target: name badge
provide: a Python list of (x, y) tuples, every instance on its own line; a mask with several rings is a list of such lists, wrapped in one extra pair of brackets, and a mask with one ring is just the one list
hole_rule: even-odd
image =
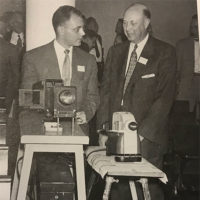
[(140, 63), (144, 65), (146, 65), (148, 61), (149, 60), (143, 57), (140, 57), (138, 61)]
[(77, 71), (81, 72), (85, 72), (85, 66), (79, 65), (77, 67)]

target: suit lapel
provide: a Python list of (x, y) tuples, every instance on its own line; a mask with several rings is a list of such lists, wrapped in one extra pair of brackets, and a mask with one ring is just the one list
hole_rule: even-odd
[(72, 74), (71, 81), (71, 85), (75, 85), (77, 81), (77, 77), (78, 79), (77, 74), (77, 69), (78, 61), (77, 63), (78, 59), (78, 56), (79, 58), (77, 48), (75, 47), (73, 47), (72, 58)]
[(45, 73), (48, 74), (50, 78), (53, 77), (56, 79), (61, 79), (61, 76), (59, 68), (58, 61), (55, 50), (53, 41), (47, 45), (46, 58), (46, 62), (47, 60), (48, 65), (45, 69)]
[[(155, 46), (151, 43), (153, 43), (153, 39), (149, 36), (149, 38), (143, 49), (141, 54), (138, 60), (133, 73), (129, 83), (128, 86), (129, 87), (131, 87), (134, 83), (138, 81), (138, 80), (142, 75), (147, 68), (150, 64), (152, 62), (154, 49), (153, 46)], [(147, 63), (145, 64), (143, 64), (139, 62), (140, 58), (143, 58), (147, 59)]]
[(118, 73), (120, 75), (119, 80), (119, 84), (120, 82), (123, 86), (124, 85), (125, 77), (125, 72), (127, 63), (129, 48), (130, 44), (128, 41), (121, 50), (122, 50), (122, 51), (118, 57), (119, 58), (121, 59), (120, 62), (116, 63), (117, 64), (120, 66), (121, 66), (123, 67), (119, 67), (117, 70), (117, 75)]

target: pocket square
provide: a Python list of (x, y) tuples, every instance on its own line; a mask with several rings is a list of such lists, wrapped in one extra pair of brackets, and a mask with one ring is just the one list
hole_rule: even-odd
[(142, 76), (141, 78), (145, 79), (146, 78), (150, 78), (155, 77), (155, 74), (151, 73), (153, 74), (147, 74)]
[(79, 65), (77, 67), (77, 71), (81, 72), (85, 72), (85, 66)]

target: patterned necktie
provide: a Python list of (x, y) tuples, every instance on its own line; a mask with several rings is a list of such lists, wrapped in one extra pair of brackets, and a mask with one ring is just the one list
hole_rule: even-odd
[(137, 61), (137, 55), (136, 50), (138, 46), (136, 43), (135, 46), (131, 54), (131, 55), (128, 68), (125, 79), (124, 87), (123, 92), (124, 95), (127, 88), (129, 82), (135, 68)]
[(22, 44), (22, 40), (19, 34), (18, 35), (17, 46), (20, 50), (21, 49), (23, 45)]
[(70, 61), (69, 54), (69, 50), (65, 50), (64, 52), (65, 54), (65, 58), (63, 63), (62, 72), (62, 77), (64, 85), (65, 86), (70, 86), (70, 69), (71, 71), (70, 66)]

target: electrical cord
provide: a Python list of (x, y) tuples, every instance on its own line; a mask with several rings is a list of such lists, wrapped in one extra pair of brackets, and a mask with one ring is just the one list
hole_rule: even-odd
[(23, 158), (23, 156), (19, 158), (17, 162), (17, 166), (15, 167), (17, 167), (16, 172), (17, 170), (17, 178), (20, 179), (19, 165), (19, 163)]

